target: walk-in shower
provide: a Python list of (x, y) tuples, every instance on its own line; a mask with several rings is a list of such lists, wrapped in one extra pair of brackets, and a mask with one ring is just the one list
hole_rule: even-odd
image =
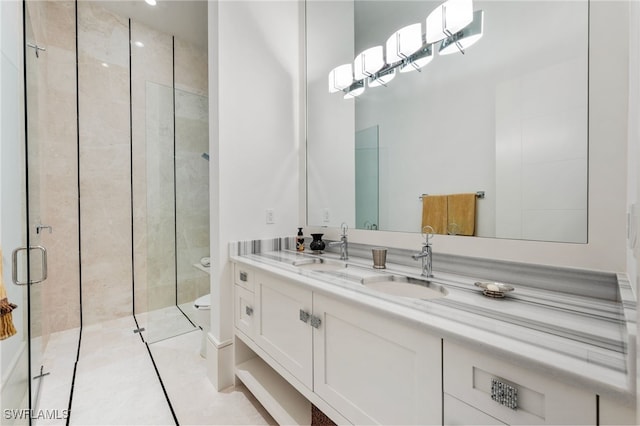
[[(147, 343), (190, 330), (198, 330), (191, 316), (193, 300), (209, 292), (209, 275), (199, 259), (209, 256), (209, 163), (200, 157), (208, 151), (207, 47), (112, 9), (129, 2), (55, 1), (7, 2), (1, 9), (3, 33), (24, 34), (23, 52), (16, 53), (2, 45), (2, 218), (3, 278), (11, 300), (19, 306), (13, 315), (18, 334), (0, 343), (2, 409), (52, 409), (49, 415), (66, 416), (70, 403), (82, 329), (136, 313)], [(17, 275), (32, 284), (20, 286), (11, 283), (11, 250), (25, 246), (18, 258)], [(205, 2), (163, 2), (162, 7), (176, 6), (179, 14), (194, 6), (206, 21)], [(40, 251), (25, 249), (37, 246), (47, 250), (48, 279), (35, 283), (41, 275)], [(29, 424), (28, 411), (26, 416), (14, 424)], [(24, 28), (14, 18), (23, 14)]]

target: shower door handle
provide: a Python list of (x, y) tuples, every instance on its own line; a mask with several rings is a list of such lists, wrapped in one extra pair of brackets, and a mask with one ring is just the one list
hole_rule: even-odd
[(22, 247), (15, 249), (12, 253), (12, 280), (14, 284), (19, 285), (25, 285), (29, 284), (29, 281), (21, 282), (18, 278), (18, 266), (17, 268), (18, 260), (18, 253), (22, 251), (33, 250), (39, 250), (42, 252), (41, 261), (41, 271), (42, 275), (40, 279), (36, 280), (31, 280), (30, 283), (35, 284), (40, 283), (47, 279), (48, 274), (47, 251), (45, 247), (39, 246), (32, 246), (28, 248), (26, 247)]

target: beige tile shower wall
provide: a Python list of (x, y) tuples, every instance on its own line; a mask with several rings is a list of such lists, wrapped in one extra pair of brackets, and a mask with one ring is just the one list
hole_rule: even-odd
[(176, 220), (177, 240), (178, 304), (192, 301), (202, 295), (209, 293), (209, 275), (194, 266), (200, 262), (201, 258), (209, 256), (209, 162), (201, 156), (208, 151), (208, 98), (176, 89)]
[(44, 30), (47, 50), (45, 55), (47, 70), (44, 83), (47, 95), (42, 113), (44, 119), (40, 142), (41, 154), (41, 222), (52, 227), (52, 234), (45, 231), (40, 235), (41, 243), (48, 249), (48, 278), (42, 287), (43, 319), (43, 332), (47, 334), (80, 326), (80, 304), (78, 187), (76, 98), (75, 41), (75, 1), (49, 1), (40, 3), (45, 17)]
[(139, 313), (157, 309), (175, 304), (175, 236), (174, 227), (175, 213), (174, 208), (173, 137), (172, 38), (132, 20), (131, 27), (131, 40), (143, 43), (143, 47), (133, 44), (131, 60), (132, 97), (133, 190), (134, 220), (135, 312)]
[(176, 37), (175, 42), (175, 88), (203, 96), (208, 96), (208, 57), (206, 44), (202, 46), (198, 46), (180, 39)]
[(129, 62), (128, 21), (109, 12), (103, 8), (88, 2), (78, 2), (79, 107), (81, 227), (82, 273), (82, 307), (84, 324), (91, 324), (132, 314), (132, 260), (130, 144), (129, 93)]
[[(45, 106), (48, 98), (45, 84), (47, 75), (47, 58), (42, 52), (37, 57), (32, 49), (27, 49), (25, 58), (26, 83), (26, 103), (29, 115), (27, 120), (28, 162), (29, 167), (28, 180), (29, 210), (29, 230), (31, 231), (29, 245), (33, 246), (43, 244), (35, 232), (35, 227), (41, 220), (42, 169), (43, 165), (42, 150), (41, 146), (47, 121), (47, 115)], [(44, 347), (47, 343), (47, 336), (44, 332), (43, 323), (46, 319), (42, 300), (44, 285), (48, 285), (52, 282), (41, 283), (30, 287), (30, 335), (38, 340), (32, 340), (37, 353), (38, 343)], [(46, 33), (44, 29), (46, 22), (45, 3), (29, 3), (25, 17), (29, 22), (25, 28), (26, 36), (26, 42), (42, 46), (46, 45)], [(30, 266), (32, 276), (39, 276), (42, 271), (36, 271), (35, 263), (32, 259)]]
[(175, 44), (176, 128), (176, 212), (178, 291), (178, 304), (192, 301), (210, 291), (210, 276), (193, 266), (203, 257), (210, 255), (209, 229), (209, 162), (202, 158), (202, 153), (209, 153), (208, 126), (208, 73), (206, 48), (176, 39)]
[[(32, 336), (42, 336), (42, 346), (46, 345), (47, 337), (50, 333), (78, 327), (80, 322), (78, 225), (77, 178), (76, 76), (75, 71), (75, 6), (73, 1), (27, 2), (28, 14), (33, 32), (28, 35), (29, 40), (46, 48), (37, 58), (33, 52), (27, 52), (29, 109), (29, 153), (31, 245), (42, 245), (48, 249), (48, 277), (46, 281), (32, 287)], [(52, 232), (35, 233), (35, 227), (38, 223), (51, 226)]]

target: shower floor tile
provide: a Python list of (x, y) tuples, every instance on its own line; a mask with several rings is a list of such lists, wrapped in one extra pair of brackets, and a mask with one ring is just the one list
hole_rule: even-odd
[(147, 343), (152, 343), (164, 340), (171, 337), (190, 332), (200, 329), (195, 325), (175, 306), (168, 307), (136, 315), (140, 328), (144, 328), (143, 335)]
[(47, 345), (40, 359), (44, 368), (42, 372), (46, 374), (39, 383), (40, 388), (37, 393), (37, 400), (35, 406), (36, 413), (42, 413), (42, 417), (36, 414), (32, 424), (40, 426), (55, 424), (59, 424), (68, 409), (70, 392), (72, 385), (73, 372), (77, 353), (77, 345), (80, 331), (79, 327), (54, 333), (49, 336)]
[[(132, 316), (83, 327), (80, 354), (76, 369), (70, 420), (70, 425), (172, 425), (176, 423), (145, 344), (137, 333), (132, 332), (137, 326)], [(200, 356), (201, 330), (192, 328), (190, 332), (148, 344), (179, 423), (187, 425), (275, 425), (275, 422), (244, 386), (232, 387), (218, 393), (207, 378), (206, 360)], [(38, 408), (61, 413), (68, 408), (69, 393), (76, 354), (79, 328), (52, 335), (43, 356), (44, 364), (51, 367), (51, 373), (43, 379)], [(65, 425), (66, 419), (35, 419), (34, 425)], [(169, 322), (165, 330), (172, 329)]]
[(85, 425), (170, 425), (175, 423), (161, 386), (145, 345), (138, 334), (132, 331), (137, 327), (132, 317), (127, 317), (94, 325), (83, 327), (80, 357), (77, 367), (72, 404), (70, 424)]

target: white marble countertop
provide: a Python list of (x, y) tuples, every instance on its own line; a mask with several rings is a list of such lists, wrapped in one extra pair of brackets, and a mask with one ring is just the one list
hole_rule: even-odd
[[(623, 300), (631, 295), (624, 284), (626, 278), (623, 273), (618, 276), (622, 301), (615, 301), (573, 295), (531, 287), (519, 286), (503, 299), (494, 299), (483, 296), (481, 289), (473, 285), (479, 279), (448, 273), (439, 273), (436, 268), (431, 281), (444, 287), (448, 293), (446, 297), (429, 300), (414, 299), (392, 296), (370, 289), (359, 283), (362, 278), (384, 274), (394, 274), (420, 278), (420, 268), (387, 263), (387, 269), (373, 269), (370, 259), (350, 257), (347, 268), (336, 271), (315, 271), (294, 266), (292, 262), (318, 256), (313, 254), (284, 250), (232, 256), (232, 261), (255, 267), (297, 281), (315, 291), (343, 298), (363, 306), (380, 311), (419, 325), (428, 331), (439, 335), (445, 339), (445, 352), (447, 339), (469, 344), (475, 349), (489, 352), (510, 362), (560, 378), (565, 382), (588, 387), (598, 394), (607, 394), (612, 397), (630, 399), (635, 398), (635, 368), (632, 368), (635, 357), (635, 302)], [(332, 253), (323, 253), (321, 258), (338, 260), (338, 256)]]

